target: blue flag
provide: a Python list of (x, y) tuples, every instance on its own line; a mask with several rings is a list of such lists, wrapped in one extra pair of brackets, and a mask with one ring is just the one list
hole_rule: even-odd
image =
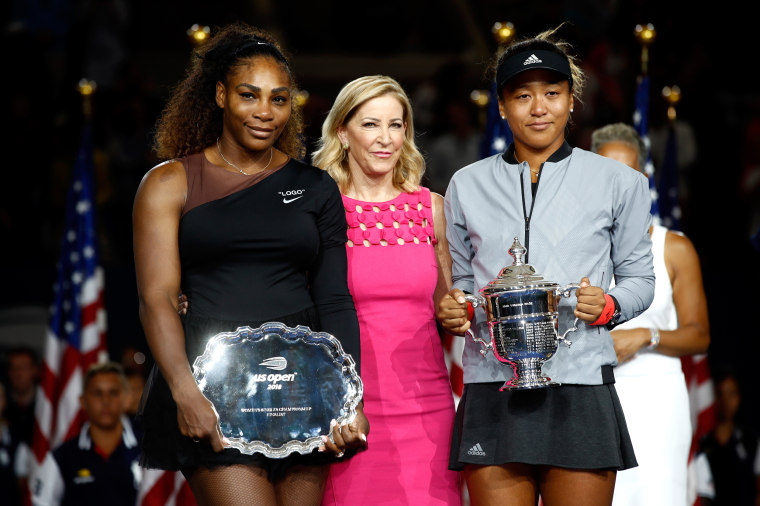
[(493, 83), (490, 92), (487, 111), (486, 124), (483, 137), (481, 141), (480, 152), (481, 158), (487, 157), (504, 152), (506, 148), (513, 140), (513, 135), (506, 120), (502, 119), (498, 107), (498, 96), (495, 83)]
[(658, 188), (659, 212), (662, 225), (672, 230), (680, 230), (680, 220), (681, 212), (678, 201), (678, 177), (677, 144), (675, 125), (671, 124), (668, 130), (668, 135), (665, 154), (662, 166), (660, 170), (660, 178), (657, 186)]
[(657, 190), (654, 175), (654, 168), (651, 157), (651, 143), (648, 134), (649, 94), (649, 78), (646, 76), (639, 76), (637, 83), (635, 102), (635, 109), (633, 119), (634, 128), (641, 137), (645, 144), (647, 152), (646, 157), (645, 173), (648, 178), (651, 198), (651, 213), (655, 224), (660, 224), (660, 211)]

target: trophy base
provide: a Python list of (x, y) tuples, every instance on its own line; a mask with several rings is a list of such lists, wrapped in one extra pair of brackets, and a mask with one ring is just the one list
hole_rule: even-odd
[(541, 366), (546, 359), (532, 358), (516, 360), (507, 362), (513, 368), (513, 377), (505, 383), (500, 389), (500, 391), (509, 390), (524, 390), (560, 386), (559, 382), (552, 381), (551, 378), (544, 376), (541, 372)]

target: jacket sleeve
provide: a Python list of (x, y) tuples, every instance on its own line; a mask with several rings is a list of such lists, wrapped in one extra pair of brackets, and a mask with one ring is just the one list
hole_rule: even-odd
[(611, 232), (612, 252), (612, 260), (614, 269), (615, 287), (608, 292), (618, 301), (621, 312), (619, 323), (632, 319), (646, 310), (650, 305), (654, 296), (655, 279), (653, 265), (652, 245), (649, 232), (653, 220), (650, 213), (651, 201), (646, 178), (634, 173), (634, 179), (621, 178), (621, 184), (615, 185), (618, 195), (614, 196), (615, 208)]
[(444, 204), (444, 210), (446, 221), (446, 234), (452, 259), (452, 275), (453, 287), (468, 293), (474, 293), (474, 274), (471, 262), (474, 256), (465, 218), (459, 201), (456, 183), (452, 181), (447, 189)]

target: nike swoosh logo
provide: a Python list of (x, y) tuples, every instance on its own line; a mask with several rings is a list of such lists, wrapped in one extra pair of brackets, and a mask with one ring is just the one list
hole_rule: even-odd
[(288, 204), (298, 199), (303, 197), (303, 195), (290, 199), (283, 198), (283, 202), (284, 204)]

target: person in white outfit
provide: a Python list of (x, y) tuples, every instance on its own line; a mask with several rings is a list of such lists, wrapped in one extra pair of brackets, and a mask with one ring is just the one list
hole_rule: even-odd
[[(685, 506), (687, 502), (687, 468), (692, 433), (687, 389), (679, 357), (706, 352), (710, 341), (707, 307), (698, 255), (690, 240), (682, 234), (654, 224), (650, 229), (656, 282), (654, 301), (644, 313), (620, 325), (612, 332), (618, 363), (614, 370), (617, 391), (622, 405), (639, 466), (618, 473), (614, 491), (613, 506)], [(645, 148), (641, 139), (631, 126), (618, 122), (593, 131), (591, 151), (618, 160), (641, 172), (645, 162)]]

